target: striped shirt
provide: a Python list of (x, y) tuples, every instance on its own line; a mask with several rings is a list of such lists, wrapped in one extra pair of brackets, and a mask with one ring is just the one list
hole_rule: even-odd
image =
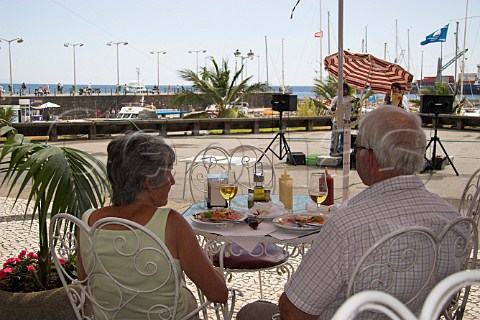
[[(285, 286), (285, 292), (290, 301), (299, 309), (308, 314), (317, 315), (317, 319), (330, 319), (335, 312), (346, 299), (346, 291), (348, 282), (355, 266), (366, 250), (386, 234), (408, 226), (423, 226), (427, 227), (437, 234), (451, 221), (459, 216), (456, 209), (438, 196), (426, 190), (420, 178), (416, 176), (399, 176), (372, 185), (350, 200), (348, 205), (338, 209), (336, 213), (326, 222), (312, 247), (303, 258), (298, 268), (289, 281)], [(407, 279), (400, 286), (414, 288), (419, 279), (424, 279), (426, 275), (417, 273)], [(439, 264), (447, 268), (459, 269), (458, 263), (447, 261), (451, 259), (444, 258)], [(424, 258), (433, 260), (433, 256)]]

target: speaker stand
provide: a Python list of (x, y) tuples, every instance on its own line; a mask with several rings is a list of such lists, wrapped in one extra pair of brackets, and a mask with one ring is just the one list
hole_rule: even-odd
[[(280, 112), (279, 117), (280, 117), (279, 122), (280, 131), (278, 132), (267, 147), (262, 155), (258, 160), (259, 161), (263, 158), (264, 154), (269, 150), (280, 160), (282, 160), (287, 154), (290, 160), (291, 158), (291, 163), (296, 166), (297, 165), (295, 160), (293, 156), (292, 155), (290, 147), (285, 137), (285, 130), (281, 128), (283, 128), (283, 122), (282, 117), (283, 111), (278, 111)], [(279, 139), (279, 153), (277, 154), (272, 148), (272, 146), (277, 139)]]
[[(438, 142), (444, 153), (449, 162), (457, 176), (459, 176), (459, 174), (456, 168), (450, 158), (446, 150), (440, 140), (437, 133), (438, 123), (438, 118), (439, 114), (435, 112), (434, 134), (434, 135), (430, 140), (426, 147), (427, 151), (433, 141), (433, 145), (432, 156), (431, 160), (428, 159), (425, 151), (425, 159), (429, 165), (429, 167), (434, 171), (437, 167), (437, 156), (436, 158), (437, 142)], [(439, 163), (440, 169), (442, 164), (445, 159), (446, 158), (439, 160), (441, 162)]]

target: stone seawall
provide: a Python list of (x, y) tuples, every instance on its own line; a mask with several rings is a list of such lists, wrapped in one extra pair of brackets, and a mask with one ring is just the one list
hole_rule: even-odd
[[(44, 103), (47, 102), (57, 103), (62, 108), (53, 110), (55, 115), (66, 114), (73, 110), (77, 110), (76, 117), (80, 116), (90, 117), (95, 116), (95, 112), (98, 108), (103, 115), (108, 110), (115, 109), (118, 111), (124, 103), (141, 102), (142, 95), (126, 94), (106, 94), (76, 95), (74, 96), (67, 94), (61, 95), (37, 96), (33, 95), (17, 96), (2, 96), (0, 99), (0, 104), (5, 105), (19, 105), (19, 99), (34, 99), (38, 102)], [(172, 108), (172, 101), (176, 95), (174, 94), (149, 94), (144, 96), (145, 103), (154, 105), (159, 109), (168, 108)], [(248, 103), (251, 108), (271, 107), (272, 93), (260, 93), (247, 96), (244, 101)], [(191, 106), (185, 106), (184, 109), (187, 112), (194, 111)], [(202, 110), (207, 106), (199, 106), (196, 111)]]

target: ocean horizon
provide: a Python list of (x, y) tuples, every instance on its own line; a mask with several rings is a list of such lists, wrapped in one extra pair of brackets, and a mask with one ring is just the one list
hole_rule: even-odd
[[(312, 90), (314, 86), (287, 86), (287, 90), (290, 90), (290, 93), (296, 95), (299, 100), (305, 98), (315, 98), (316, 96)], [(192, 86), (186, 85), (160, 85), (160, 89), (161, 93), (173, 92), (174, 93), (181, 90), (192, 90)], [(91, 89), (99, 89), (102, 94), (115, 94), (115, 85), (91, 84)], [(27, 90), (27, 94), (31, 95), (35, 94), (35, 91), (40, 87), (44, 88), (47, 84), (30, 84), (26, 83)], [(464, 96), (470, 101), (480, 101), (480, 95), (476, 94), (465, 94)], [(72, 90), (73, 84), (63, 84), (63, 94), (68, 93)], [(52, 84), (48, 84), (50, 89), (50, 94), (52, 95), (57, 93), (57, 83)], [(22, 83), (14, 83), (13, 85), (15, 94), (20, 94)], [(373, 103), (377, 98), (383, 98), (384, 94), (375, 94), (368, 100)], [(416, 94), (407, 94), (408, 99), (420, 99), (420, 95)], [(77, 89), (88, 88), (89, 84), (77, 84)], [(8, 93), (8, 83), (0, 83), (4, 90)], [(154, 85), (145, 85), (145, 86), (149, 92), (153, 90)], [(280, 92), (280, 86), (270, 86), (276, 92)], [(123, 84), (121, 87), (123, 93)]]

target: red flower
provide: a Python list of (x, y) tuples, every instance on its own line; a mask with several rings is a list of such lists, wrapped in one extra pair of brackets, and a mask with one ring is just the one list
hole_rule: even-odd
[(59, 261), (61, 265), (64, 265), (65, 263), (65, 261), (61, 258), (59, 258)]
[(6, 273), (4, 274), (11, 273), (13, 270), (13, 268), (5, 268), (2, 270)]
[(4, 270), (2, 269), (0, 269), (0, 279), (2, 279), (6, 277), (6, 274)]
[(18, 258), (20, 258), (20, 259), (24, 257), (25, 257), (25, 256), (27, 252), (26, 250), (21, 250), (20, 255), (19, 253)]
[(28, 265), (27, 268), (28, 271), (35, 271), (35, 267), (32, 265)]
[(29, 252), (27, 255), (28, 258), (38, 259), (38, 258), (37, 254), (33, 252)]

